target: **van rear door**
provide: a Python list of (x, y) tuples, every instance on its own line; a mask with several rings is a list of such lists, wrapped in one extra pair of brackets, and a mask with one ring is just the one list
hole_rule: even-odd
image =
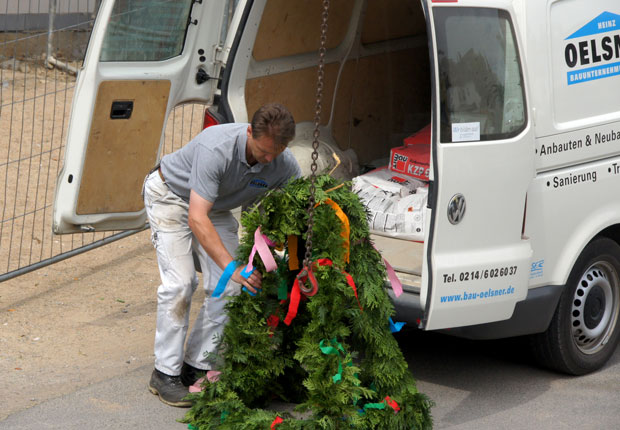
[(423, 273), (421, 299), (425, 312), (421, 325), (426, 329), (438, 329), (497, 321), (511, 318), (516, 303), (526, 297), (532, 251), (529, 240), (522, 235), (527, 188), (534, 175), (534, 135), (528, 112), (525, 69), (522, 60), (510, 1), (495, 1), (492, 8), (484, 1), (452, 1), (426, 0), (425, 4), (430, 32), (434, 67), (433, 144), (433, 186), (429, 235), (425, 245), (426, 259)]
[(144, 177), (157, 162), (164, 127), (169, 113), (175, 106), (188, 101), (210, 103), (217, 85), (218, 66), (215, 55), (220, 46), (224, 13), (229, 2), (225, 0), (195, 1), (148, 0), (103, 0), (92, 32), (83, 67), (78, 74), (69, 126), (64, 164), (57, 183), (54, 207), (53, 228), (55, 233), (128, 229), (142, 227), (146, 222), (141, 195), (141, 189)]

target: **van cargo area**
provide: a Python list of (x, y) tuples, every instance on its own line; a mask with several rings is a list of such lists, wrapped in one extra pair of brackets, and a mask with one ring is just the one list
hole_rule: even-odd
[[(403, 146), (404, 139), (428, 125), (431, 120), (431, 85), (428, 44), (425, 18), (419, 1), (369, 1), (365, 3), (348, 0), (331, 3), (329, 13), (322, 102), (319, 171), (329, 171), (335, 168), (334, 175), (347, 180), (370, 170), (388, 165), (391, 148)], [(227, 121), (242, 121), (264, 103), (277, 101), (290, 108), (298, 125), (296, 140), (289, 145), (298, 159), (305, 175), (310, 173), (310, 157), (317, 88), (317, 66), (322, 8), (320, 2), (292, 2), (285, 0), (269, 0), (265, 5), (260, 22), (255, 32), (241, 26), (233, 49), (237, 49), (233, 69), (224, 74), (223, 93), (237, 87), (244, 94), (245, 106), (228, 105), (225, 99), (221, 105), (229, 108)], [(419, 293), (422, 264), (423, 243), (373, 234), (375, 244), (397, 272), (405, 291)], [(248, 61), (239, 62), (240, 50), (248, 51)], [(341, 161), (338, 167), (334, 155)]]

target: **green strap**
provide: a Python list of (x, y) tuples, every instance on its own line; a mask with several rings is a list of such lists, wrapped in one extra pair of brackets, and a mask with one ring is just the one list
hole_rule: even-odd
[(342, 373), (343, 369), (342, 365), (342, 361), (340, 357), (340, 353), (345, 354), (343, 346), (334, 338), (329, 341), (332, 346), (326, 345), (327, 341), (326, 339), (321, 340), (319, 346), (322, 352), (326, 355), (338, 355), (338, 371), (336, 375), (332, 376), (333, 383), (337, 383), (342, 380)]
[(368, 403), (363, 406), (364, 411), (368, 409), (385, 409), (386, 405), (385, 402), (380, 402), (382, 403)]
[(279, 300), (286, 300), (288, 297), (288, 292), (287, 277), (286, 275), (288, 271), (288, 267), (285, 266), (287, 260), (288, 250), (285, 246), (284, 257), (282, 260), (283, 264), (278, 265), (278, 271), (279, 283), (277, 295)]
[(228, 412), (224, 410), (224, 411), (221, 412), (220, 421), (222, 423), (224, 422), (229, 414)]

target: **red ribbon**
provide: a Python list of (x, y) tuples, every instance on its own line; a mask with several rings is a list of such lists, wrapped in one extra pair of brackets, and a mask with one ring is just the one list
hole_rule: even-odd
[(277, 315), (273, 314), (267, 318), (267, 325), (271, 328), (269, 337), (273, 337), (273, 335), (279, 323), (279, 318)]
[[(296, 317), (301, 297), (301, 292), (299, 286), (299, 280), (296, 278), (294, 282), (290, 297), (289, 308), (284, 323), (288, 326), (292, 321)], [(355, 283), (351, 275), (345, 271), (340, 271), (344, 274), (348, 285), (352, 288), (360, 309), (363, 313), (363, 309), (359, 300)], [(319, 266), (328, 266), (333, 267), (333, 263), (331, 259), (327, 258), (322, 258), (313, 263)]]
[(299, 280), (296, 278), (293, 285), (290, 297), (289, 309), (285, 318), (284, 323), (288, 326), (296, 316), (299, 304), (301, 293), (299, 287)]
[(277, 425), (283, 422), (283, 419), (279, 416), (275, 418), (271, 425), (271, 430), (274, 430)]
[[(351, 287), (353, 291), (359, 307), (363, 313), (363, 309), (359, 300), (357, 292), (356, 286), (352, 277), (350, 274), (343, 270), (340, 272), (343, 273), (349, 286)], [(326, 258), (318, 259), (317, 263), (321, 266), (327, 265), (333, 267), (333, 263), (330, 259)]]
[(389, 396), (386, 396), (385, 399), (386, 403), (396, 412), (400, 412), (400, 408), (396, 401), (392, 400)]

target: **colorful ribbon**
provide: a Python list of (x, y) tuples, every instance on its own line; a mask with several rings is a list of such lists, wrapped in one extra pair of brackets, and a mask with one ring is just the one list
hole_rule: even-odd
[[(343, 246), (345, 249), (344, 260), (345, 264), (350, 262), (350, 225), (349, 220), (346, 214), (345, 214), (337, 203), (330, 199), (326, 199), (323, 203), (327, 204), (335, 211), (336, 215), (340, 220), (342, 224), (341, 234), (340, 235), (344, 240)], [(318, 203), (314, 206), (316, 207), (321, 203)]]
[(402, 327), (407, 323), (405, 322), (394, 322), (390, 316), (389, 321), (389, 327), (391, 332), (393, 333), (401, 331)]
[[(359, 308), (363, 313), (363, 309), (359, 300), (355, 283), (352, 277), (347, 271), (341, 270), (341, 273), (344, 274), (348, 285), (352, 288), (354, 295), (358, 303)], [(337, 268), (333, 266), (333, 262), (327, 258), (323, 258), (316, 261), (319, 266), (328, 266), (332, 267), (337, 270)]]
[[(254, 236), (255, 242), (249, 257), (247, 265), (239, 274), (246, 279), (254, 272), (253, 259), (257, 251), (261, 258), (268, 273), (274, 270), (278, 267), (268, 247), (277, 245), (265, 235), (261, 233), (260, 226), (256, 230)], [(242, 263), (232, 260), (226, 267), (220, 278), (211, 297), (219, 298), (224, 291), (228, 282), (236, 269)], [(245, 286), (241, 289), (252, 296), (257, 295), (248, 290)]]
[(387, 405), (391, 407), (395, 412), (399, 412), (400, 410), (400, 408), (396, 401), (393, 400), (388, 396), (385, 397), (385, 403), (386, 401)]
[[(382, 257), (384, 263), (386, 268), (387, 276), (394, 293), (395, 297), (399, 297), (403, 292), (402, 285), (400, 281), (396, 275), (394, 269), (386, 259)], [(373, 248), (381, 255), (380, 251), (378, 250), (374, 244), (372, 244)]]
[[(246, 266), (240, 273), (240, 274), (243, 278), (248, 279), (254, 271), (256, 267), (252, 267), (248, 272), (248, 266)], [(244, 286), (242, 289), (242, 291), (246, 292), (250, 295), (252, 296), (256, 296), (256, 293), (254, 293), (249, 290)]]
[(274, 314), (271, 314), (267, 319), (267, 324), (270, 328), (270, 332), (269, 337), (273, 337), (273, 335), (278, 325), (280, 320), (278, 316)]
[(400, 411), (400, 408), (397, 402), (393, 400), (388, 396), (386, 396), (383, 402), (377, 403), (368, 403), (364, 405), (363, 410), (360, 411), (360, 414), (364, 414), (366, 410), (371, 409), (375, 409), (382, 410), (386, 408), (386, 405), (391, 407), (395, 413)]
[(323, 354), (328, 355), (337, 355), (338, 359), (338, 372), (332, 378), (332, 382), (336, 383), (340, 382), (342, 378), (342, 370), (343, 372), (342, 361), (339, 353), (345, 354), (344, 348), (342, 346), (335, 337), (329, 341), (332, 346), (326, 345), (327, 341), (326, 339), (321, 340), (319, 346)]
[(299, 268), (299, 262), (297, 253), (298, 247), (298, 237), (295, 235), (289, 235), (287, 240), (288, 244), (289, 266), (289, 271), (298, 270)]
[(291, 324), (292, 320), (296, 317), (301, 296), (301, 292), (299, 286), (299, 279), (296, 277), (291, 291), (289, 306), (287, 314), (285, 318), (284, 323), (288, 326)]
[[(297, 315), (299, 303), (301, 298), (301, 291), (299, 287), (299, 280), (296, 278), (292, 287), (288, 311), (284, 321), (284, 322), (288, 326)], [(359, 308), (363, 313), (363, 309), (359, 300), (355, 283), (351, 275), (343, 270), (342, 270), (348, 285), (352, 288), (354, 295), (358, 303)], [(317, 260), (313, 265), (334, 267), (332, 261), (327, 258), (323, 258)]]
[(239, 262), (232, 260), (226, 267), (219, 280), (213, 293), (212, 292), (212, 297), (219, 298), (224, 291), (228, 282), (239, 264)]
[(269, 239), (266, 235), (262, 234), (259, 225), (254, 234), (254, 244), (249, 257), (247, 266), (247, 270), (253, 270), (253, 260), (257, 251), (263, 262), (266, 271), (270, 272), (276, 269), (277, 265), (269, 248), (269, 246), (273, 247), (277, 245)]
[(277, 416), (272, 423), (270, 428), (272, 429), (270, 430), (274, 430), (277, 425), (283, 422), (283, 419), (281, 417)]

